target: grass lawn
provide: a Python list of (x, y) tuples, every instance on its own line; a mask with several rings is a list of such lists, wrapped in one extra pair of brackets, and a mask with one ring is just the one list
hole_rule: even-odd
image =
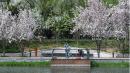
[(91, 63), (91, 67), (110, 67), (108, 68), (113, 67), (126, 68), (129, 68), (129, 62), (98, 62), (92, 61)]
[[(77, 41), (78, 40), (72, 39), (59, 39), (57, 42), (54, 38), (53, 40), (46, 39), (41, 42), (39, 42), (35, 41), (31, 42), (29, 47), (32, 48), (37, 47), (41, 49), (49, 49), (57, 47), (64, 47), (64, 45), (66, 42), (72, 47), (87, 48), (93, 48), (91, 49), (95, 48), (94, 49), (96, 48), (96, 44), (94, 40), (81, 39)], [(106, 40), (108, 41), (103, 40), (101, 47), (104, 48), (116, 48), (117, 45), (115, 40)]]
[(12, 67), (17, 66), (21, 67), (22, 66), (33, 67), (37, 67), (50, 66), (50, 62), (0, 62), (0, 66), (11, 66)]

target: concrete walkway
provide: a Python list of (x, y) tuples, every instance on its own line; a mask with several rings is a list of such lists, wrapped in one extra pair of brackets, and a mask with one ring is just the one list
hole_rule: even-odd
[[(100, 57), (103, 58), (112, 58), (113, 57), (112, 53), (105, 52), (101, 51), (100, 53)], [(70, 54), (73, 53), (78, 53), (78, 48), (79, 49), (83, 49), (84, 53), (88, 53), (87, 52), (84, 48), (81, 48), (71, 47), (71, 49), (77, 49), (77, 50), (70, 50)], [(89, 51), (91, 55), (92, 54), (93, 54), (93, 58), (97, 58), (98, 56), (97, 51), (95, 50), (91, 50)], [(66, 51), (61, 49), (66, 49), (62, 47), (57, 48), (62, 50), (54, 50), (54, 53), (60, 53), (64, 54), (65, 52)], [(42, 50), (42, 53), (46, 54), (50, 53), (51, 54), (53, 50)], [(118, 54), (119, 53), (115, 53), (114, 56), (116, 57)]]

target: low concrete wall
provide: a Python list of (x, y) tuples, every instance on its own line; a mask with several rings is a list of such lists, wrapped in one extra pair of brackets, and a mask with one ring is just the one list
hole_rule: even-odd
[[(39, 62), (46, 61), (51, 61), (52, 58), (50, 57), (0, 57), (0, 62), (36, 62), (41, 61)], [(130, 58), (91, 58), (90, 60), (92, 61), (101, 62), (130, 62)], [(73, 59), (77, 59), (75, 58), (70, 58)], [(62, 59), (62, 58), (60, 58), (58, 59)], [(63, 58), (63, 60), (64, 59), (66, 58)]]
[(90, 60), (82, 59), (52, 59), (51, 62), (51, 66), (90, 66)]

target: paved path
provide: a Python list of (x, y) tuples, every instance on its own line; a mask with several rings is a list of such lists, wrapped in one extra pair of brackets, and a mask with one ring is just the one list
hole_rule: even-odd
[[(112, 54), (113, 53), (103, 52), (101, 50), (100, 55), (100, 57), (103, 58), (109, 58), (113, 57)], [(81, 48), (71, 47), (71, 49), (77, 49), (77, 50), (70, 50), (70, 53), (78, 53), (78, 48), (79, 49), (84, 49), (85, 48)], [(90, 50), (90, 54), (94, 54), (93, 55), (94, 58), (98, 57), (97, 51), (95, 50)], [(65, 50), (54, 50), (54, 53), (65, 53)], [(42, 53), (50, 53), (51, 54), (53, 50), (43, 50)], [(86, 50), (82, 50), (85, 52), (83, 53), (87, 53), (87, 51)], [(118, 54), (119, 53), (115, 53), (115, 58)], [(59, 49), (66, 49), (61, 47), (60, 47)]]
[[(101, 51), (100, 53), (100, 57), (103, 58), (111, 58), (112, 57), (112, 53), (105, 52)], [(43, 56), (40, 54), (45, 53), (50, 53), (51, 55), (52, 51), (53, 50), (41, 50), (43, 51), (39, 50), (38, 51), (38, 57), (39, 57)], [(6, 56), (13, 57), (17, 57), (21, 56), (21, 53), (6, 53)], [(98, 57), (97, 51), (95, 50), (90, 50), (90, 54), (93, 54), (93, 57), (96, 58)], [(65, 53), (65, 50), (55, 50), (54, 53)], [(70, 53), (78, 53), (78, 50), (71, 50)], [(35, 51), (32, 51), (31, 53), (32, 57), (35, 57)], [(71, 47), (71, 49), (83, 49), (85, 48), (81, 48)], [(119, 55), (119, 53), (115, 53), (114, 55), (115, 57)], [(26, 52), (25, 55), (28, 56), (29, 56), (29, 52)], [(56, 48), (59, 49), (64, 49), (66, 48), (60, 47)], [(85, 49), (84, 52), (85, 53), (87, 53)], [(3, 54), (1, 53), (0, 53), (1, 56)], [(130, 56), (129, 55), (129, 57), (130, 57)]]

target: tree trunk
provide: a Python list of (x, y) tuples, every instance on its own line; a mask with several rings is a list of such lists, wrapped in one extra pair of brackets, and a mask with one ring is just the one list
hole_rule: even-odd
[(5, 57), (5, 46), (3, 49), (3, 57)]
[(22, 58), (24, 55), (24, 53), (23, 42), (19, 42), (19, 46)]
[(101, 44), (102, 40), (96, 39), (96, 43), (97, 47), (98, 58), (100, 58), (100, 56)]
[(21, 56), (24, 57), (24, 50), (25, 49), (21, 48)]
[(125, 39), (123, 39), (123, 40), (122, 44), (123, 42), (122, 47), (122, 51), (123, 57), (124, 59), (124, 55), (126, 48)]
[(6, 52), (5, 54), (6, 46), (6, 40), (3, 40), (2, 45), (3, 43), (2, 47), (3, 45), (3, 51), (2, 49), (3, 53), (2, 51), (2, 56), (5, 56)]
[(126, 39), (123, 38), (119, 39), (118, 43), (119, 41), (118, 46), (119, 50), (122, 55), (121, 57), (125, 58), (124, 57), (124, 52), (126, 51), (124, 51), (126, 47), (125, 48), (126, 44), (125, 46), (125, 40)]
[(78, 48), (79, 46), (79, 35), (77, 33), (76, 38), (76, 42)]

